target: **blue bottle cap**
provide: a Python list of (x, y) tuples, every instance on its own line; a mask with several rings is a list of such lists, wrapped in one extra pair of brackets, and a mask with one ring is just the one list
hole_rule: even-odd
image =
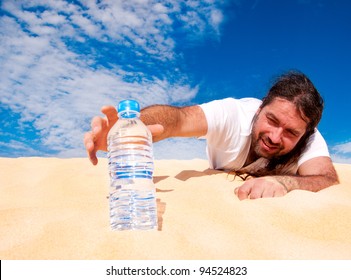
[(134, 100), (124, 100), (120, 102), (118, 106), (118, 111), (119, 113), (125, 111), (131, 111), (140, 112), (140, 107), (138, 102)]

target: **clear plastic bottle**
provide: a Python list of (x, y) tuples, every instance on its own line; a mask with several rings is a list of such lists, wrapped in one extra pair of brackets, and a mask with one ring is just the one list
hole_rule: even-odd
[(138, 102), (134, 100), (124, 100), (119, 103), (118, 110), (118, 115), (119, 119), (111, 129), (108, 135), (108, 156), (110, 180), (110, 193), (109, 197), (110, 209), (110, 220), (111, 228), (115, 230), (144, 229), (153, 229), (157, 227), (157, 207), (156, 202), (155, 187), (153, 183), (153, 173), (154, 167), (152, 145), (152, 137), (149, 130), (139, 118), (140, 114), (140, 108)]

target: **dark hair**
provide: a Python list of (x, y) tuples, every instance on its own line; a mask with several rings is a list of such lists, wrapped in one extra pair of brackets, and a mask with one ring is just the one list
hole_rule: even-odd
[(269, 91), (266, 97), (263, 98), (262, 103), (260, 107), (262, 108), (270, 104), (275, 98), (281, 98), (293, 103), (300, 112), (301, 116), (307, 123), (307, 131), (314, 131), (321, 119), (324, 105), (324, 102), (320, 94), (306, 75), (297, 71), (290, 71), (280, 76), (279, 76)]
[[(249, 175), (258, 176), (282, 174), (282, 170), (287, 166), (297, 161), (307, 144), (310, 136), (314, 133), (316, 127), (321, 119), (324, 105), (324, 102), (321, 96), (313, 84), (306, 75), (298, 71), (290, 71), (283, 74), (277, 78), (266, 96), (262, 100), (261, 109), (271, 103), (277, 98), (281, 98), (292, 102), (300, 112), (301, 116), (307, 123), (307, 128), (305, 133), (294, 148), (288, 153), (279, 157), (276, 157), (268, 161), (268, 163), (266, 167), (255, 172)], [(240, 171), (236, 174), (240, 176)]]

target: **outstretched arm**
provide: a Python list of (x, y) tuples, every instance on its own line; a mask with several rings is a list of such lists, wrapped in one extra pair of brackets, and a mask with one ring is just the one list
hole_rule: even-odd
[(330, 158), (328, 157), (316, 157), (318, 158), (311, 159), (301, 165), (296, 176), (267, 176), (251, 179), (246, 182), (241, 186), (235, 189), (235, 193), (240, 200), (248, 198), (253, 199), (264, 197), (269, 197), (282, 196), (291, 191), (296, 189), (305, 190), (316, 192), (332, 185), (338, 184), (339, 182), (337, 174)]
[[(207, 131), (207, 123), (205, 115), (200, 106), (177, 107), (165, 105), (152, 105), (141, 110), (141, 120), (147, 125), (151, 132), (153, 137), (153, 141), (156, 142), (169, 137), (197, 137), (205, 135)], [(99, 150), (107, 151), (107, 136), (109, 131), (118, 119), (117, 112), (114, 106), (105, 106), (100, 110), (106, 117), (93, 117), (91, 124), (91, 131), (87, 132), (84, 137), (84, 142), (87, 153), (90, 160), (95, 166), (98, 162), (96, 152)]]
[(166, 138), (175, 137), (199, 137), (205, 135), (207, 131), (207, 123), (206, 118), (203, 111), (200, 106), (177, 107), (165, 105), (153, 105), (141, 110), (141, 120), (147, 125), (156, 125), (154, 124), (162, 125), (163, 129), (162, 133), (153, 136), (153, 141), (156, 142), (162, 140)]

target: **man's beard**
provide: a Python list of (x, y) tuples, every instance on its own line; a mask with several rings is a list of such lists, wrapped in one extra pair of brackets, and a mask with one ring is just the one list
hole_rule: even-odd
[[(254, 152), (257, 158), (262, 157), (270, 160), (276, 158), (277, 158), (283, 154), (280, 154), (284, 147), (280, 144), (274, 144), (268, 136), (265, 136), (265, 134), (261, 132), (258, 135), (256, 139), (255, 135), (257, 135), (256, 129), (257, 131), (256, 124), (258, 116), (259, 115), (256, 115), (253, 120), (251, 139), (251, 148)], [(276, 149), (276, 152), (272, 153), (265, 152), (261, 146), (261, 142), (263, 142), (263, 144), (268, 146), (269, 147)]]
[[(257, 157), (262, 157), (268, 159), (272, 159), (277, 158), (282, 155), (281, 152), (284, 148), (279, 144), (274, 144), (269, 137), (264, 135), (264, 133), (259, 133), (259, 134), (256, 140), (254, 134), (252, 134), (252, 142), (251, 146), (255, 153)], [(262, 143), (275, 150), (277, 150), (273, 153), (269, 153), (264, 150), (263, 149), (260, 142), (264, 142)]]

